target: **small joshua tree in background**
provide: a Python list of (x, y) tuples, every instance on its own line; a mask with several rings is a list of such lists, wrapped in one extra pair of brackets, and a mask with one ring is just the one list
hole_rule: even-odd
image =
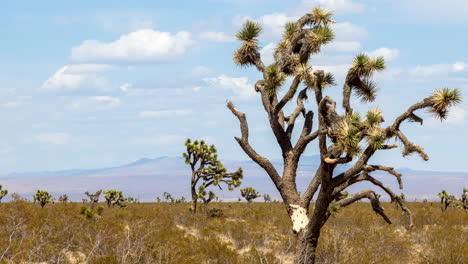
[(102, 192), (102, 190), (98, 190), (93, 194), (86, 191), (85, 194), (86, 195), (88, 196), (91, 210), (95, 209), (94, 208), (94, 205), (99, 202), (99, 198)]
[(249, 203), (253, 201), (255, 199), (259, 197), (260, 197), (260, 195), (254, 188), (250, 187), (247, 187), (240, 190), (241, 194), (241, 196), (245, 198)]
[(269, 194), (264, 194), (263, 197), (265, 203), (270, 202), (271, 202), (271, 198)]
[(2, 199), (8, 194), (8, 190), (4, 189), (2, 189), (3, 187), (0, 183), (0, 203)]
[[(191, 186), (192, 204), (191, 211), (196, 214), (198, 198), (203, 200), (203, 201), (211, 201), (210, 196), (211, 190), (206, 197), (206, 190), (210, 185), (217, 186), (222, 189), (220, 184), (223, 183), (227, 185), (229, 190), (232, 190), (236, 187), (240, 186), (243, 175), (242, 169), (240, 167), (235, 173), (227, 173), (226, 169), (218, 159), (217, 151), (214, 145), (208, 145), (202, 140), (196, 140), (193, 142), (188, 138), (185, 144), (187, 152), (183, 153), (183, 156), (186, 164), (190, 165), (192, 171), (191, 182)], [(205, 194), (204, 195), (197, 192), (197, 185), (201, 180), (201, 184), (198, 188), (198, 191), (202, 190)], [(215, 196), (213, 192), (213, 199)], [(205, 200), (201, 197), (207, 198)]]
[(164, 199), (168, 202), (175, 203), (175, 200), (170, 193), (166, 192), (164, 192), (163, 195)]
[(33, 195), (33, 201), (35, 202), (37, 201), (43, 209), (46, 204), (51, 202), (52, 198), (52, 194), (51, 196), (47, 191), (40, 190), (37, 190), (36, 194)]
[(449, 194), (444, 190), (442, 190), (438, 195), (441, 199), (441, 207), (442, 211), (446, 211), (448, 207), (449, 207), (452, 202), (456, 200), (454, 196)]
[(126, 206), (122, 203), (126, 201), (126, 197), (125, 199), (121, 191), (113, 190), (108, 190), (104, 192), (104, 196), (106, 200), (108, 207), (109, 208), (115, 206), (113, 205), (117, 205), (121, 208)]
[(127, 202), (130, 203), (139, 203), (139, 199), (134, 197), (127, 197)]
[(61, 195), (58, 199), (59, 202), (62, 203), (67, 203), (69, 199), (68, 195), (66, 194), (62, 194), (64, 195)]
[(464, 187), (462, 195), (460, 200), (464, 209), (467, 210), (468, 210), (468, 189)]

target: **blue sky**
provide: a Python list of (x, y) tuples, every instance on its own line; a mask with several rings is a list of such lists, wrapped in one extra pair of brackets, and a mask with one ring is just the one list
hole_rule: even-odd
[[(263, 59), (269, 63), (274, 44), (280, 37), (284, 23), (294, 19), (318, 5), (335, 11), (335, 41), (311, 59), (312, 66), (334, 72), (339, 84), (326, 91), (339, 102), (343, 77), (354, 55), (361, 52), (385, 56), (389, 69), (376, 76), (381, 91), (375, 103), (356, 107), (362, 111), (371, 106), (381, 107), (388, 122), (413, 103), (427, 96), (436, 88), (458, 87), (466, 97), (468, 86), (468, 15), (468, 2), (463, 0), (391, 0), (371, 1), (343, 0), (312, 0), (294, 1), (264, 0), (146, 1), (131, 2), (125, 1), (30, 1), (4, 2), (0, 17), (0, 119), (4, 123), (0, 132), (0, 172), (89, 168), (119, 165), (142, 157), (177, 156), (182, 153), (185, 138), (202, 138), (217, 145), (222, 159), (248, 159), (232, 137), (239, 135), (238, 122), (224, 105), (229, 97), (247, 116), (250, 124), (252, 145), (261, 153), (269, 157), (280, 157), (258, 97), (251, 86), (260, 77), (254, 68), (237, 68), (232, 61), (232, 54), (239, 44), (233, 36), (247, 18), (260, 22), (264, 29), (260, 38)], [(411, 139), (425, 148), (431, 159), (426, 163), (415, 157), (401, 158), (397, 149), (374, 157), (378, 162), (395, 166), (429, 170), (466, 171), (467, 127), (468, 100), (464, 100), (443, 124), (426, 115), (424, 126), (409, 123), (403, 127)], [(317, 154), (314, 144), (307, 149), (307, 155)]]

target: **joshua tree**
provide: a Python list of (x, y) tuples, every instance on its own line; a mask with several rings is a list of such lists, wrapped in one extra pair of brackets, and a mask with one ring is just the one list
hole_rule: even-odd
[(175, 200), (170, 193), (166, 192), (164, 192), (163, 195), (165, 200), (169, 202), (170, 201), (172, 203), (176, 202), (175, 201)]
[(99, 202), (99, 198), (102, 192), (102, 190), (99, 190), (94, 193), (95, 194), (90, 193), (87, 191), (86, 190), (85, 195), (87, 195), (89, 199), (91, 211), (92, 210), (94, 209), (94, 205)]
[(0, 203), (2, 199), (8, 194), (8, 190), (4, 189), (5, 190), (1, 189), (4, 187), (0, 184)]
[(254, 188), (250, 187), (246, 187), (240, 190), (241, 194), (241, 196), (245, 198), (249, 203), (253, 201), (255, 199), (259, 197), (260, 197), (260, 195)]
[(462, 195), (460, 200), (464, 209), (467, 210), (468, 210), (468, 189), (464, 187)]
[(69, 199), (68, 195), (66, 194), (62, 194), (64, 195), (61, 195), (58, 199), (59, 202), (62, 203), (67, 203)]
[(39, 190), (37, 190), (36, 194), (33, 195), (33, 201), (36, 202), (36, 201), (39, 202), (40, 205), (43, 209), (46, 204), (51, 202), (52, 198), (52, 194), (51, 196), (47, 191)]
[(442, 211), (446, 211), (448, 207), (449, 207), (452, 202), (456, 200), (454, 195), (450, 195), (444, 190), (442, 190), (438, 195), (441, 199), (441, 207)]
[(139, 203), (139, 199), (134, 197), (127, 197), (127, 202), (130, 203)]
[(126, 197), (125, 199), (121, 191), (113, 190), (108, 190), (104, 192), (104, 196), (106, 200), (108, 207), (108, 208), (112, 206), (117, 205), (122, 208), (123, 207), (125, 207), (126, 206), (122, 203), (126, 201)]
[(262, 197), (264, 198), (264, 202), (267, 203), (267, 202), (271, 202), (271, 198), (269, 194), (264, 194)]
[[(326, 87), (335, 85), (335, 79), (332, 74), (312, 67), (309, 58), (320, 51), (322, 46), (332, 41), (334, 35), (329, 26), (333, 23), (332, 12), (327, 12), (317, 7), (310, 13), (306, 14), (294, 22), (286, 23), (284, 36), (274, 51), (274, 62), (269, 66), (264, 64), (260, 55), (258, 38), (261, 28), (259, 24), (248, 20), (236, 36), (243, 44), (234, 54), (233, 59), (236, 64), (242, 66), (255, 66), (262, 76), (252, 88), (259, 94), (271, 128), (282, 154), (284, 164), (281, 175), (269, 160), (255, 151), (249, 141), (249, 130), (246, 115), (237, 109), (231, 101), (227, 100), (227, 106), (240, 122), (241, 136), (235, 138), (239, 145), (250, 158), (265, 170), (280, 193), (292, 222), (292, 228), (299, 242), (297, 249), (297, 263), (314, 263), (321, 229), (327, 221), (331, 213), (329, 208), (332, 203), (337, 206), (344, 207), (363, 199), (369, 199), (373, 210), (384, 218), (386, 222), (391, 223), (386, 216), (376, 193), (372, 190), (366, 190), (347, 196), (342, 195), (343, 191), (353, 184), (364, 181), (372, 183), (389, 195), (392, 201), (398, 204), (409, 218), (408, 228), (413, 226), (411, 213), (405, 205), (404, 201), (388, 187), (371, 175), (375, 171), (384, 171), (396, 177), (400, 188), (402, 188), (401, 174), (389, 166), (368, 164), (374, 153), (399, 147), (386, 142), (394, 138), (400, 141), (403, 147), (402, 155), (419, 154), (424, 161), (430, 159), (423, 148), (409, 140), (400, 128), (405, 121), (423, 123), (423, 119), (414, 113), (418, 110), (426, 110), (441, 119), (445, 119), (451, 106), (461, 102), (460, 92), (456, 89), (443, 88), (411, 106), (385, 127), (383, 115), (379, 109), (373, 108), (362, 116), (350, 106), (352, 92), (364, 102), (376, 99), (377, 85), (371, 80), (374, 73), (384, 70), (385, 64), (383, 57), (371, 58), (365, 54), (357, 54), (344, 79), (342, 103), (344, 114), (337, 112), (336, 103), (332, 98), (324, 94)], [(318, 148), (320, 155), (320, 164), (302, 195), (299, 194), (296, 179), (298, 163), (307, 146), (314, 140), (318, 140)], [(288, 77), (292, 81), (282, 95), (278, 93)], [(301, 118), (305, 120), (295, 137), (293, 131), (299, 125), (295, 122)], [(309, 206), (317, 191), (318, 195), (313, 210), (309, 215)], [(346, 165), (344, 173), (336, 173), (335, 168)], [(319, 127), (313, 130), (314, 114)], [(309, 109), (313, 106), (317, 107), (315, 113)], [(287, 109), (294, 109), (290, 114), (285, 113)], [(291, 103), (296, 105), (290, 108), (285, 107)], [(308, 101), (310, 95), (314, 99)]]
[(209, 146), (202, 140), (196, 140), (192, 143), (188, 138), (185, 144), (187, 152), (183, 154), (186, 164), (190, 165), (192, 171), (191, 182), (191, 186), (192, 204), (191, 211), (196, 214), (197, 204), (197, 200), (201, 197), (205, 197), (204, 195), (200, 196), (197, 192), (197, 184), (202, 181), (200, 186), (203, 186), (201, 190), (205, 191), (210, 185), (217, 186), (221, 189), (221, 182), (227, 185), (229, 190), (232, 190), (236, 187), (240, 186), (242, 177), (243, 177), (242, 169), (240, 167), (235, 173), (227, 173), (226, 169), (220, 161), (218, 160), (217, 151), (214, 145)]

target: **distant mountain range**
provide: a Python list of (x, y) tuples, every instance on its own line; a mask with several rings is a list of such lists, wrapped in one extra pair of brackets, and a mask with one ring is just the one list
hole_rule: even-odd
[[(123, 190), (125, 195), (137, 197), (142, 201), (154, 201), (157, 196), (162, 197), (163, 192), (168, 192), (177, 197), (184, 196), (189, 197), (190, 168), (185, 164), (183, 159), (178, 157), (159, 157), (154, 159), (144, 158), (131, 163), (116, 167), (85, 170), (72, 170), (16, 173), (0, 176), (0, 183), (11, 193), (16, 192), (29, 199), (36, 189), (48, 190), (56, 197), (66, 192), (72, 200), (79, 201), (85, 197), (83, 193), (87, 190), (92, 191), (99, 189), (116, 189)], [(450, 172), (418, 171), (407, 169), (398, 169), (403, 174), (404, 192), (408, 200), (428, 198), (435, 200), (439, 191), (445, 188), (448, 192), (459, 196), (463, 187), (468, 187), (468, 172)], [(268, 193), (274, 198), (278, 199), (279, 195), (266, 173), (255, 163), (251, 161), (236, 161), (229, 160), (222, 162), (231, 172), (241, 166), (244, 171), (244, 178), (242, 186), (252, 186), (261, 193)], [(308, 184), (320, 161), (319, 156), (306, 156), (301, 158), (297, 179), (299, 189), (303, 191)], [(373, 174), (393, 189), (397, 193), (401, 193), (394, 177), (384, 173)], [(235, 200), (240, 197), (239, 190), (237, 189), (231, 192), (225, 190), (217, 192), (220, 199), (227, 201)], [(360, 184), (350, 189), (350, 192), (357, 191), (374, 186), (364, 184)], [(282, 161), (272, 161), (278, 170), (282, 171)]]

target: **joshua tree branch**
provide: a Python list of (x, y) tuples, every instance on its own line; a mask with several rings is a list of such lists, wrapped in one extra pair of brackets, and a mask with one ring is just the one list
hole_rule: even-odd
[(394, 170), (394, 168), (380, 165), (364, 165), (364, 170), (367, 172), (372, 172), (378, 170), (385, 171), (395, 176), (397, 179), (399, 186), (400, 189), (403, 189), (403, 185), (401, 177), (403, 175)]
[(227, 100), (227, 106), (231, 111), (239, 120), (240, 123), (241, 137), (235, 137), (236, 140), (249, 157), (253, 160), (264, 169), (268, 174), (278, 189), (281, 190), (282, 188), (282, 180), (278, 173), (271, 162), (267, 159), (259, 154), (253, 149), (249, 143), (248, 139), (249, 135), (248, 126), (245, 114), (236, 109), (232, 102), (229, 100)]
[(431, 97), (427, 97), (421, 101), (411, 106), (402, 114), (396, 118), (394, 122), (391, 126), (387, 128), (387, 131), (398, 131), (401, 124), (403, 122), (406, 120), (416, 121), (421, 123), (422, 125), (422, 119), (416, 116), (416, 119), (413, 112), (420, 109), (426, 108), (431, 106)]
[(282, 99), (276, 104), (274, 111), (277, 114), (294, 96), (300, 83), (301, 83), (301, 80), (299, 76), (296, 76), (293, 81), (289, 89)]
[(307, 116), (303, 101), (305, 99), (307, 99), (306, 90), (307, 89), (303, 89), (300, 93), (297, 99), (297, 105), (295, 109), (291, 115), (285, 118), (285, 121), (289, 123), (288, 124), (286, 131), (288, 137), (291, 138), (292, 133), (294, 128), (295, 122), (298, 116), (302, 113), (305, 119)]
[(304, 202), (310, 202), (318, 189), (321, 183), (321, 179), (320, 175), (322, 171), (322, 165), (317, 169), (316, 173), (311, 181), (308, 186), (302, 198)]
[(352, 109), (350, 105), (351, 89), (352, 91), (350, 84), (347, 82), (346, 81), (343, 87), (343, 103), (342, 103), (344, 110), (345, 108), (346, 113), (352, 113)]
[(400, 131), (395, 131), (395, 135), (401, 140), (404, 145), (403, 156), (406, 156), (416, 152), (420, 155), (422, 159), (426, 161), (429, 160), (429, 157), (422, 147), (408, 140), (404, 134)]
[(373, 209), (377, 214), (381, 215), (388, 224), (392, 224), (391, 220), (388, 218), (384, 212), (384, 208), (382, 207), (380, 202), (378, 198), (380, 196), (371, 190), (365, 190), (350, 196), (342, 199), (336, 202), (335, 204), (341, 207), (344, 207), (349, 205), (362, 199), (366, 198), (370, 200)]

